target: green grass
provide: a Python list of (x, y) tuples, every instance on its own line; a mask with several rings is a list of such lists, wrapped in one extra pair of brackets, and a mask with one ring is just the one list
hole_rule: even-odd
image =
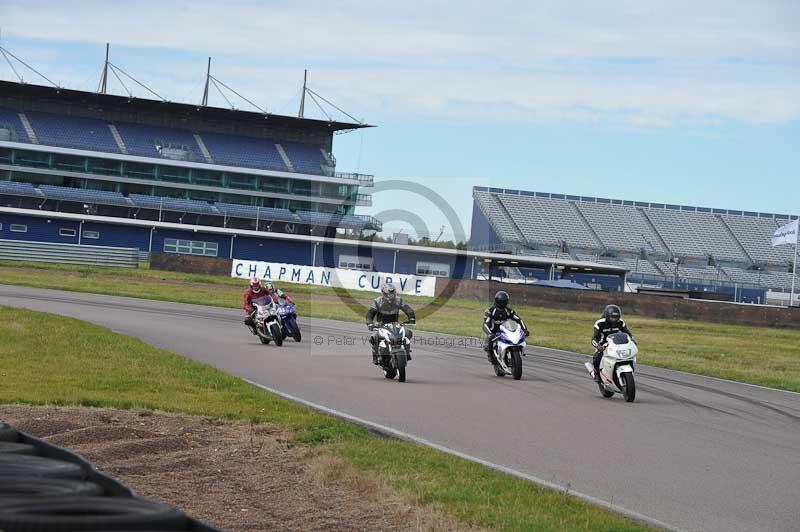
[[(767, 328), (629, 316), (627, 320), (640, 343), (640, 363), (800, 392), (800, 330)], [(134, 270), (35, 263), (23, 264), (0, 261), (0, 284), (58, 288), (68, 290), (235, 308), (240, 308), (244, 282), (226, 277), (158, 271), (146, 269)], [(533, 330), (532, 342), (536, 345), (587, 354), (591, 352), (591, 326), (597, 314), (538, 307), (516, 307)], [(438, 308), (433, 298), (407, 297), (412, 306), (423, 309), (418, 314), (419, 329), (468, 336), (480, 336), (481, 318), (485, 303), (453, 298)], [(351, 304), (343, 303), (344, 290), (291, 284), (282, 286), (297, 298), (300, 315), (358, 322), (363, 321), (364, 306), (375, 296), (369, 292), (353, 292)]]
[[(268, 423), (291, 430), (298, 445), (310, 445), (344, 459), (361, 471), (375, 476), (421, 505), (434, 505), (463, 522), (496, 530), (515, 531), (641, 531), (649, 529), (562, 493), (547, 490), (530, 483), (428, 448), (404, 442), (378, 438), (362, 428), (285, 400), (211, 367), (88, 323), (31, 311), (0, 307), (0, 403), (15, 403), (98, 406), (125, 408), (138, 407)], [(47, 340), (43, 341), (41, 332), (47, 328)]]

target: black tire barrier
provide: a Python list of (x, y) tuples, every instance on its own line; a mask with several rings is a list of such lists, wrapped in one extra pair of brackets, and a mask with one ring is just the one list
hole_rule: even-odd
[(38, 455), (38, 451), (35, 446), (25, 443), (6, 441), (0, 441), (0, 453), (19, 454)]
[(82, 466), (76, 464), (55, 459), (38, 456), (7, 454), (0, 454), (0, 478), (11, 475), (16, 476), (22, 475), (31, 477), (60, 478), (83, 480), (86, 478), (86, 472)]
[(181, 512), (167, 505), (135, 497), (48, 497), (29, 501), (17, 500), (0, 501), (0, 530), (7, 532), (64, 532), (110, 530), (116, 531), (133, 529), (150, 530), (187, 530), (189, 523), (188, 518)]
[(100, 471), (79, 455), (16, 430), (0, 422), (0, 532), (175, 532), (179, 531), (202, 532), (220, 532), (219, 530), (186, 516), (183, 512), (167, 505), (138, 497), (124, 484)]
[(16, 442), (18, 438), (18, 432), (7, 424), (0, 422), (0, 441)]
[(99, 485), (93, 482), (64, 479), (42, 478), (33, 478), (26, 476), (0, 476), (0, 501), (10, 498), (21, 498), (30, 499), (42, 497), (64, 496), (98, 496), (104, 494), (104, 489)]

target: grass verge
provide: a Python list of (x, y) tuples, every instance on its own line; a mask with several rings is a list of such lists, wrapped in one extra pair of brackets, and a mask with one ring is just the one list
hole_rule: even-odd
[[(793, 391), (800, 392), (800, 330), (767, 328), (632, 316), (627, 320), (641, 345), (641, 363)], [(145, 269), (136, 270), (37, 263), (24, 264), (0, 261), (0, 284), (56, 288), (67, 290), (234, 308), (240, 308), (243, 282), (229, 277), (168, 272)], [(582, 353), (590, 353), (591, 325), (597, 317), (594, 313), (525, 306), (515, 308), (535, 331), (532, 340), (535, 345)], [(430, 307), (419, 315), (419, 329), (469, 336), (480, 336), (482, 312), (486, 303), (453, 298), (436, 311)], [(292, 294), (298, 295), (298, 311), (304, 316), (362, 322), (364, 315), (341, 301), (341, 290), (292, 284), (283, 286)], [(369, 292), (352, 292), (356, 303), (367, 304), (375, 295)], [(413, 297), (408, 299), (413, 306), (426, 306), (434, 302), (433, 298)]]
[[(69, 318), (52, 319), (52, 315), (0, 306), (0, 376), (5, 385), (0, 388), (0, 402), (12, 403), (99, 406), (123, 408), (138, 407), (226, 418), (240, 418), (278, 425), (291, 430), (298, 444), (309, 445), (343, 459), (362, 471), (404, 494), (420, 505), (433, 505), (464, 523), (503, 531), (601, 531), (632, 532), (650, 529), (561, 493), (548, 490), (462, 459), (410, 443), (378, 438), (362, 428), (275, 396), (215, 369), (104, 328)], [(40, 333), (46, 326), (49, 330), (48, 341), (44, 344)]]

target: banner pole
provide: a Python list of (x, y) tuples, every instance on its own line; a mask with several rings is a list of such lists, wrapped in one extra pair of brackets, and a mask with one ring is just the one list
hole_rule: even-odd
[(797, 263), (798, 247), (798, 243), (800, 240), (798, 233), (800, 233), (800, 222), (798, 222), (798, 229), (795, 233), (795, 250), (793, 264), (793, 269), (791, 289), (790, 299), (789, 303), (789, 307), (792, 307), (794, 302), (795, 284), (797, 272)]

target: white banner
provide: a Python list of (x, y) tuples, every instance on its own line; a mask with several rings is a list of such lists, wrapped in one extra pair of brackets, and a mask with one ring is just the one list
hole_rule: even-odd
[(795, 220), (781, 227), (776, 230), (772, 238), (772, 246), (775, 246), (787, 244), (797, 244), (798, 240), (798, 220)]
[(234, 259), (232, 263), (231, 276), (235, 278), (249, 278), (255, 276), (267, 281), (295, 283), (379, 292), (382, 284), (386, 282), (392, 283), (401, 294), (409, 295), (434, 296), (435, 290), (436, 278), (431, 276), (406, 275), (378, 272), (372, 272), (334, 268), (317, 267), (280, 263), (275, 263)]

